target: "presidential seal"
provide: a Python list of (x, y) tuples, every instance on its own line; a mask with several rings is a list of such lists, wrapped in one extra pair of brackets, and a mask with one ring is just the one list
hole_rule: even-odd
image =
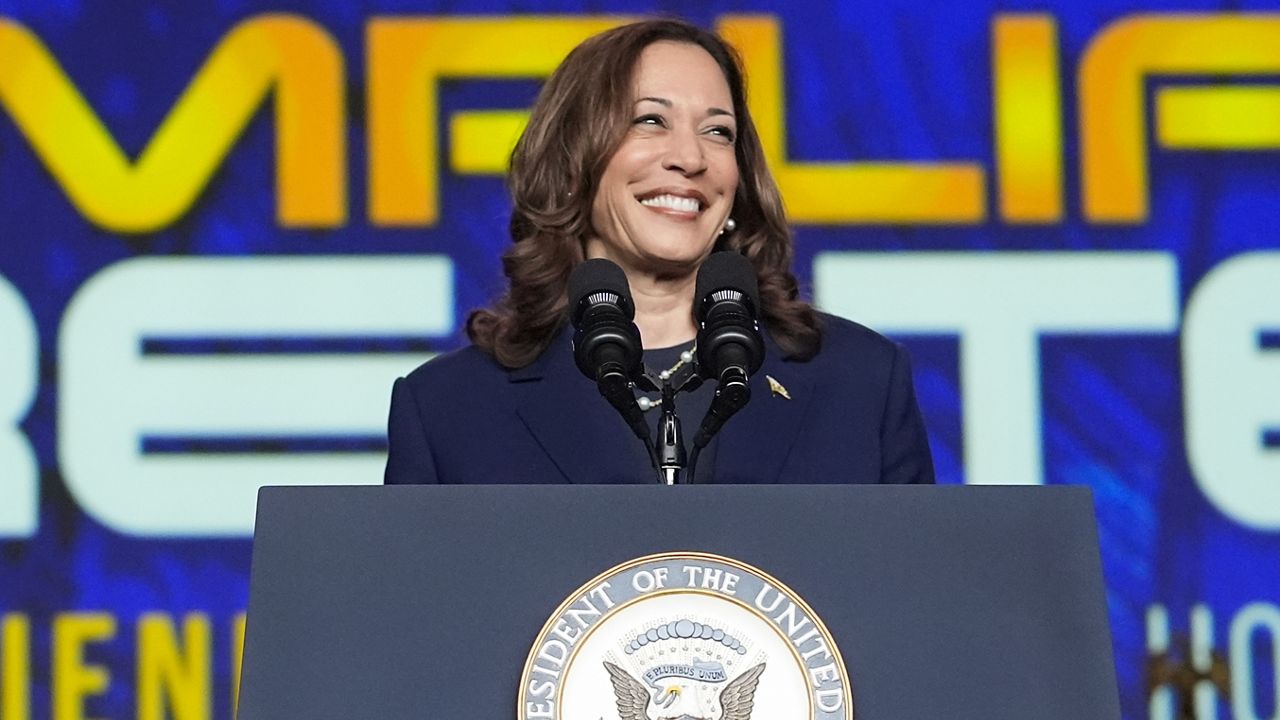
[(784, 584), (754, 567), (726, 557), (684, 552), (642, 557), (611, 569), (579, 588), (556, 611), (536, 639), (525, 664), (519, 692), (517, 718), (525, 720), (853, 720), (850, 680), (834, 640), (811, 608)]

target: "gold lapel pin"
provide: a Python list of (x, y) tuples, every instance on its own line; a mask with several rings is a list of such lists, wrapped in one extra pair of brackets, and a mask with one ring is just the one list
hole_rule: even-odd
[(788, 391), (783, 385), (770, 375), (766, 375), (766, 379), (773, 395), (780, 396), (788, 400), (792, 399)]

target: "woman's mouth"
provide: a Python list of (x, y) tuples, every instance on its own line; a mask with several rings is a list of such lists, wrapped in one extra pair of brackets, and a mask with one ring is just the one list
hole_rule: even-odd
[(680, 212), (695, 213), (701, 211), (701, 204), (697, 199), (690, 197), (684, 197), (668, 194), (663, 194), (640, 200), (641, 204), (650, 207), (674, 210)]
[(708, 205), (706, 198), (699, 192), (690, 188), (674, 188), (669, 187), (655, 189), (641, 195), (636, 198), (642, 205), (660, 213), (692, 219), (697, 217)]

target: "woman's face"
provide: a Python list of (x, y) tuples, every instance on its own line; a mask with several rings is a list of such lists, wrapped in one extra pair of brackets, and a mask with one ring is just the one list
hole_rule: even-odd
[(703, 48), (692, 44), (660, 40), (644, 49), (634, 70), (632, 122), (622, 143), (610, 159), (593, 199), (591, 220), (594, 234), (586, 243), (587, 257), (603, 257), (618, 263), (630, 275), (680, 276), (692, 273), (707, 256), (730, 213), (739, 177), (734, 145), (737, 129), (729, 87), (719, 66)]

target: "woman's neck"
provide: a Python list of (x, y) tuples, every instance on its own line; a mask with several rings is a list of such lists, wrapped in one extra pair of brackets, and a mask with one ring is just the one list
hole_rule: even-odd
[(629, 278), (636, 313), (635, 322), (641, 333), (643, 346), (649, 349), (671, 347), (692, 342), (697, 334), (693, 319), (692, 306), (695, 289), (695, 276), (689, 275), (681, 278), (662, 279), (650, 277)]

